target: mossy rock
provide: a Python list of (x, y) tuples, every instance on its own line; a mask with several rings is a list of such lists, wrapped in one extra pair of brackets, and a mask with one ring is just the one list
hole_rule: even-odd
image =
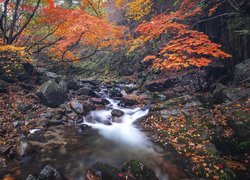
[(115, 180), (126, 179), (127, 175), (124, 173), (120, 171), (116, 168), (104, 163), (97, 163), (93, 166), (93, 170), (94, 169), (101, 172), (101, 175), (102, 179), (107, 180), (105, 179), (110, 180)]
[(122, 170), (122, 171), (127, 173), (128, 172), (137, 180), (155, 180), (159, 179), (155, 176), (154, 172), (147, 167), (143, 164), (136, 160), (130, 160), (123, 165)]

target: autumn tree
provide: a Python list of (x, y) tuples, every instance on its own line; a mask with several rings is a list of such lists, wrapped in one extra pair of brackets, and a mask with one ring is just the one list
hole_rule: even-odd
[(17, 40), (25, 29), (29, 24), (37, 11), (39, 6), (41, 2), (41, 0), (34, 1), (14, 0), (0, 0), (0, 3), (2, 7), (0, 11), (1, 15), (0, 16), (0, 29), (2, 38), (4, 43), (7, 44), (13, 44), (13, 42)]
[[(52, 59), (66, 61), (70, 60), (77, 61), (85, 59), (90, 56), (94, 54), (98, 51), (109, 48), (113, 49), (113, 50), (123, 43), (123, 36), (125, 32), (125, 28), (114, 25), (110, 23), (104, 18), (98, 16), (94, 16), (89, 14), (83, 10), (82, 6), (77, 7), (73, 8), (65, 8), (60, 6), (56, 6), (51, 0), (47, 7), (45, 7), (37, 20), (37, 24), (45, 27), (49, 27), (48, 37), (46, 37), (46, 34), (35, 40), (35, 47), (33, 43), (31, 48), (38, 52), (47, 48), (47, 52), (53, 56)], [(92, 52), (86, 53), (79, 49), (84, 47), (92, 48)], [(32, 29), (30, 29), (26, 36), (22, 38), (24, 41), (28, 34), (32, 34)]]
[(191, 29), (190, 26), (202, 12), (202, 1), (196, 0), (192, 1), (188, 0), (185, 0), (178, 4), (177, 10), (160, 14), (154, 17), (148, 22), (144, 22), (139, 25), (135, 30), (138, 35), (133, 41), (130, 50), (130, 52), (137, 50), (139, 47), (144, 46), (148, 43), (155, 41), (155, 45), (157, 46), (157, 40), (164, 38), (163, 39), (164, 43), (161, 44), (157, 53), (147, 55), (144, 59), (144, 61), (152, 61), (154, 67), (162, 70), (169, 69), (178, 69), (183, 67), (194, 66), (200, 67), (207, 66), (213, 59), (224, 58), (228, 58), (231, 56), (220, 49), (220, 45), (215, 43), (210, 40), (208, 36), (203, 33)]

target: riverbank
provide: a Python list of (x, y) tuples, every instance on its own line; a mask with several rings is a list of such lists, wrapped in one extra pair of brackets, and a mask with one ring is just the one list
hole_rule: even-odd
[[(3, 178), (7, 173), (17, 177), (21, 176), (22, 171), (12, 164), (19, 164), (24, 159), (40, 152), (53, 151), (56, 149), (63, 152), (64, 146), (76, 145), (79, 141), (74, 138), (68, 138), (70, 134), (62, 135), (67, 127), (73, 127), (83, 122), (82, 117), (88, 118), (89, 111), (104, 109), (108, 102), (101, 96), (100, 92), (108, 91), (110, 97), (121, 101), (120, 105), (124, 107), (143, 107), (150, 108), (150, 114), (145, 118), (143, 118), (136, 124), (144, 130), (152, 140), (164, 147), (166, 153), (172, 156), (165, 156), (166, 162), (161, 165), (170, 175), (171, 179), (176, 179), (176, 172), (171, 172), (170, 162), (184, 168), (187, 174), (182, 176), (205, 178), (237, 178), (244, 179), (249, 173), (249, 144), (248, 140), (249, 136), (248, 124), (249, 120), (249, 97), (247, 93), (249, 89), (247, 85), (219, 91), (219, 93), (227, 93), (223, 103), (211, 104), (204, 103), (202, 98), (205, 94), (190, 94), (177, 87), (174, 92), (171, 88), (165, 87), (160, 92), (152, 92), (152, 87), (158, 84), (147, 84), (145, 89), (140, 89), (136, 85), (112, 82), (103, 83), (100, 81), (93, 80), (65, 78), (54, 73), (40, 70), (29, 82), (19, 82), (14, 84), (5, 82), (0, 82), (5, 86), (5, 90), (1, 95), (1, 130), (0, 134), (1, 156), (0, 167), (5, 170), (0, 173)], [(97, 132), (87, 126), (77, 126), (76, 131), (80, 131), (84, 135), (93, 133), (98, 134)], [(55, 92), (58, 97), (54, 97)], [(103, 90), (101, 87), (107, 87)], [(180, 90), (176, 93), (176, 89)]]

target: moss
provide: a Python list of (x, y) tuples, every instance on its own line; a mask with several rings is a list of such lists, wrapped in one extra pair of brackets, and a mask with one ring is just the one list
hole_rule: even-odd
[(250, 140), (245, 141), (241, 142), (237, 145), (237, 147), (240, 151), (241, 150), (249, 150), (250, 148)]

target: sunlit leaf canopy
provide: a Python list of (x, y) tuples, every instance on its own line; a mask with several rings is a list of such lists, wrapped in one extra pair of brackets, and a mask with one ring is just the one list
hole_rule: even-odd
[[(150, 42), (155, 41), (159, 38), (165, 36), (164, 43), (160, 45), (158, 52), (145, 55), (144, 60), (152, 62), (152, 67), (157, 68), (162, 70), (174, 68), (178, 69), (184, 67), (195, 66), (200, 67), (209, 65), (215, 59), (228, 58), (231, 56), (220, 49), (220, 45), (211, 41), (208, 36), (191, 28), (192, 23), (204, 12), (204, 1), (196, 0), (182, 0), (174, 1), (170, 7), (166, 7), (163, 13), (155, 13), (154, 8), (155, 2), (151, 0), (96, 0), (64, 1), (42, 0), (39, 7), (35, 15), (24, 30), (13, 42), (19, 46), (23, 46), (35, 53), (45, 51), (55, 60), (77, 61), (85, 59), (88, 55), (100, 50), (110, 50), (115, 51), (122, 47), (128, 49), (128, 54), (133, 53)], [(13, 23), (20, 24), (25, 23), (27, 18), (29, 18), (39, 0), (35, 1), (13, 0), (8, 0), (8, 14), (15, 14), (16, 11), (20, 18)], [(115, 24), (110, 15), (118, 17), (123, 14), (127, 23), (121, 23)], [(207, 13), (209, 17), (216, 11), (220, 4), (213, 1), (214, 3)], [(13, 22), (13, 15), (8, 15), (9, 23), (5, 26), (10, 26)], [(18, 30), (20, 26), (16, 25), (12, 31), (5, 33), (8, 35)], [(134, 28), (125, 27), (134, 22)], [(4, 0), (0, 0), (1, 6), (4, 6)], [(15, 9), (17, 3), (21, 4)], [(83, 51), (86, 47), (89, 51)]]

